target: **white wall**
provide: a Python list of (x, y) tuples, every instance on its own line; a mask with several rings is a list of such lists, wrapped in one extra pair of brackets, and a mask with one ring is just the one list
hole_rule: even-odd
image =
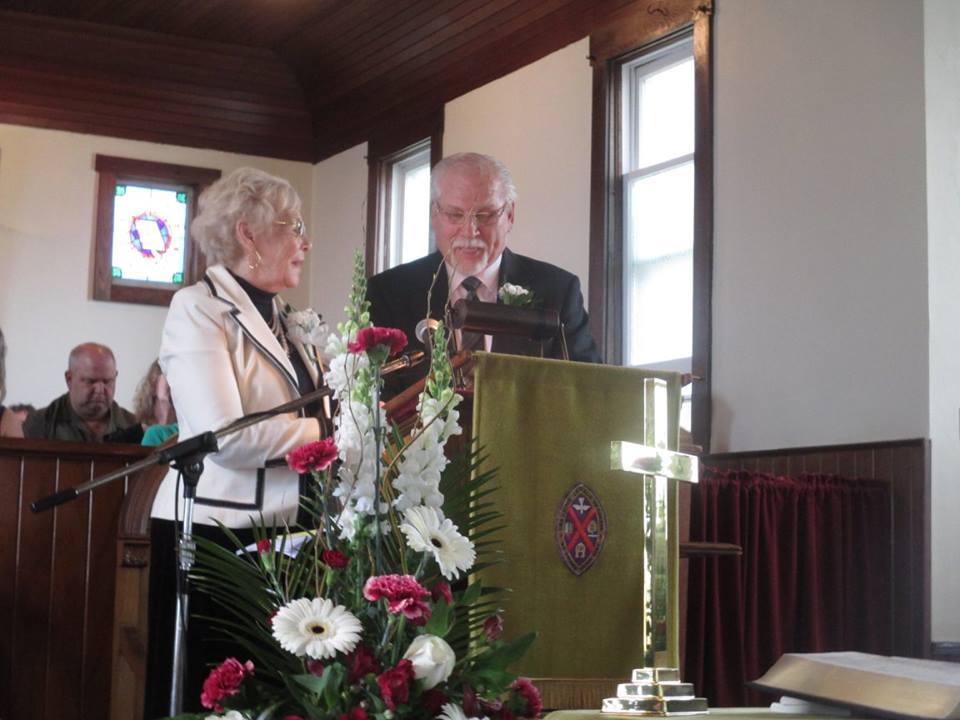
[(364, 143), (341, 153), (314, 166), (313, 179), (314, 186), (312, 231), (311, 236), (314, 241), (311, 263), (310, 299), (313, 307), (321, 313), (333, 330), (345, 317), (344, 309), (350, 294), (354, 252), (365, 249), (367, 175), (366, 144)]
[(955, 519), (955, 510), (960, 507), (960, 428), (957, 421), (960, 402), (960, 373), (957, 366), (960, 353), (960, 292), (957, 287), (960, 274), (960, 83), (960, 5), (953, 0), (926, 0), (924, 5), (926, 114), (927, 210), (929, 270), (930, 365), (930, 435), (933, 451), (932, 474), (932, 530), (933, 618), (932, 634), (935, 639), (960, 640), (960, 575), (953, 551), (960, 546), (960, 526)]
[[(30, 402), (40, 407), (66, 390), (63, 376), (70, 348), (83, 341), (97, 341), (110, 345), (116, 354), (119, 372), (116, 399), (128, 407), (136, 385), (156, 355), (166, 308), (91, 300), (91, 273), (97, 176), (94, 170), (94, 155), (101, 154), (230, 170), (249, 164), (290, 179), (304, 200), (306, 217), (311, 217), (312, 167), (308, 164), (0, 124), (0, 325), (7, 339), (7, 403)], [(306, 302), (309, 275), (298, 292), (284, 296), (296, 305)]]
[(722, 0), (715, 17), (715, 213), (713, 319), (714, 450), (744, 450), (927, 436), (928, 347), (924, 154), (923, 19), (919, 4), (894, 0)]
[(526, 67), (450, 102), (445, 108), (444, 127), (444, 154), (466, 151), (483, 152), (497, 157), (509, 167), (518, 189), (517, 216), (510, 242), (511, 249), (558, 265), (579, 275), (586, 298), (588, 290), (589, 260), (589, 228), (592, 74), (588, 61), (589, 43), (585, 38)]

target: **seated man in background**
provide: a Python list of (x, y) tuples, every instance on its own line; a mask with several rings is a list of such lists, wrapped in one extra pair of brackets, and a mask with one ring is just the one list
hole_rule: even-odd
[(71, 351), (65, 376), (68, 392), (55, 400), (49, 405), (31, 413), (23, 423), (24, 437), (29, 438), (81, 442), (101, 442), (106, 434), (137, 424), (136, 417), (113, 401), (117, 372), (115, 360), (111, 348), (95, 343), (83, 343)]
[[(602, 361), (590, 333), (578, 276), (556, 266), (511, 252), (506, 246), (515, 220), (516, 189), (509, 170), (495, 158), (477, 153), (461, 153), (444, 158), (433, 168), (431, 176), (431, 226), (438, 250), (425, 257), (388, 270), (369, 279), (367, 297), (371, 304), (370, 313), (374, 325), (400, 328), (407, 334), (410, 350), (421, 350), (423, 345), (414, 333), (418, 322), (428, 316), (443, 321), (446, 307), (462, 298), (497, 303), (501, 289), (509, 284), (530, 292), (532, 307), (558, 310), (571, 360), (587, 362)], [(536, 343), (520, 338), (482, 336), (466, 340), (456, 332), (456, 347), (460, 348), (562, 358), (561, 343), (555, 339)], [(403, 374), (398, 388), (425, 375), (430, 365), (425, 362)]]

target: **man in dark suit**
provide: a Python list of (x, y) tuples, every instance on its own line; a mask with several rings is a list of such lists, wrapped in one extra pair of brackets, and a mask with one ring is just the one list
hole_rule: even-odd
[[(463, 153), (444, 158), (431, 172), (431, 225), (436, 241), (437, 251), (423, 258), (399, 266), (369, 278), (367, 296), (371, 304), (371, 319), (375, 325), (400, 328), (407, 334), (411, 350), (424, 349), (415, 335), (416, 324), (427, 316), (443, 321), (446, 307), (463, 298), (497, 303), (500, 289), (506, 284), (518, 286), (532, 293), (532, 306), (558, 310), (571, 360), (600, 363), (601, 358), (591, 337), (578, 277), (554, 265), (511, 252), (506, 246), (515, 218), (516, 189), (508, 169), (493, 157), (474, 153)], [(533, 341), (512, 336), (473, 338), (475, 349), (554, 358), (562, 358), (562, 344), (557, 340)], [(401, 376), (407, 384), (425, 375), (429, 367), (424, 363)], [(456, 332), (457, 347), (463, 347), (464, 337)]]

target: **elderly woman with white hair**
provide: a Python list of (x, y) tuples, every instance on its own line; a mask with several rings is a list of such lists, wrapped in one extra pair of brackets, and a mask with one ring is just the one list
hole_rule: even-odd
[[(302, 216), (300, 198), (288, 181), (251, 168), (241, 168), (218, 180), (200, 195), (198, 215), (191, 224), (191, 234), (210, 264), (201, 282), (175, 293), (163, 329), (159, 359), (178, 413), (180, 439), (222, 428), (234, 419), (288, 402), (322, 385), (321, 371), (312, 354), (286, 326), (285, 306), (277, 294), (298, 285), (310, 245)], [(295, 522), (301, 492), (298, 476), (283, 463), (284, 454), (323, 436), (322, 421), (307, 411), (279, 415), (220, 439), (218, 452), (207, 457), (196, 493), (193, 534), (226, 544), (217, 522), (236, 531), (240, 539), (252, 540), (251, 525), (262, 515), (267, 522)], [(151, 590), (151, 644), (146, 718), (166, 713), (175, 599), (175, 519), (184, 517), (176, 473), (172, 470), (160, 487), (153, 505), (151, 586), (164, 588), (160, 597)], [(198, 641), (209, 645), (209, 628), (191, 616), (183, 710), (199, 710), (199, 690), (207, 670), (205, 662), (220, 662), (225, 651), (198, 647)], [(209, 599), (194, 592), (190, 602), (191, 615), (216, 613), (197, 607)]]

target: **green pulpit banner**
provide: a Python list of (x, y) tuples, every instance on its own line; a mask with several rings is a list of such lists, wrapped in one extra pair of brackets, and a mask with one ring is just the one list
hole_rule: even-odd
[[(502, 598), (507, 637), (537, 631), (537, 641), (514, 670), (538, 681), (547, 708), (598, 707), (634, 669), (644, 666), (644, 477), (611, 467), (611, 441), (644, 442), (644, 380), (652, 377), (666, 380), (668, 396), (666, 424), (669, 449), (677, 449), (681, 381), (679, 374), (496, 354), (476, 353), (473, 436), (488, 456), (485, 469), (498, 468), (496, 506), (505, 515), (506, 529), (500, 534), (505, 561), (479, 572), (484, 585), (511, 588)], [(671, 483), (665, 516), (672, 522), (677, 512), (675, 483)], [(659, 591), (676, 598), (677, 563), (671, 563), (669, 587)], [(672, 603), (673, 630), (665, 634), (676, 646), (676, 602)]]

